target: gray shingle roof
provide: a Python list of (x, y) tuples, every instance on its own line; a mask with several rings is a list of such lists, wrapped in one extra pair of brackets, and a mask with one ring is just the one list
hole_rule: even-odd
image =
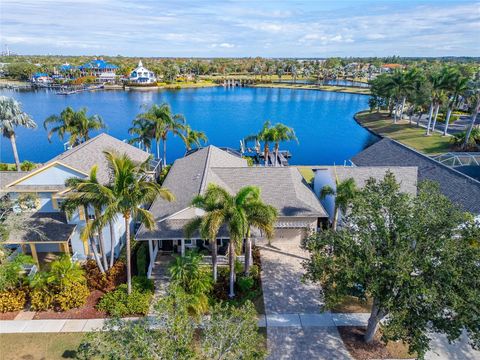
[(42, 213), (38, 212), (29, 214), (25, 213), (21, 215), (21, 221), (24, 226), (21, 228), (16, 228), (10, 232), (8, 238), (5, 242), (10, 243), (41, 242), (61, 242), (69, 240), (76, 226), (75, 224), (67, 224), (65, 216), (63, 213)]
[(393, 173), (396, 179), (400, 184), (400, 191), (415, 195), (417, 192), (417, 167), (405, 166), (406, 167), (386, 166), (359, 166), (355, 167), (351, 166), (338, 166), (336, 167), (328, 167), (314, 170), (325, 170), (330, 172), (332, 179), (338, 178), (340, 182), (353, 177), (357, 186), (361, 188), (363, 187), (368, 179), (373, 178), (379, 180), (383, 179), (388, 170)]
[(61, 154), (47, 162), (45, 165), (52, 163), (50, 162), (58, 161), (64, 164), (88, 174), (93, 165), (98, 165), (98, 170), (97, 175), (100, 182), (106, 183), (109, 179), (109, 175), (107, 163), (103, 151), (115, 151), (120, 154), (127, 154), (134, 162), (144, 162), (149, 158), (150, 154), (127, 143), (113, 137), (105, 133), (101, 133), (95, 137)]
[(137, 239), (168, 238), (165, 233), (178, 237), (181, 231), (178, 219), (162, 225), (165, 219), (180, 211), (189, 207), (193, 197), (204, 192), (208, 184), (213, 183), (223, 187), (232, 193), (236, 192), (243, 186), (252, 185), (260, 187), (262, 199), (267, 203), (277, 208), (282, 216), (313, 217), (327, 217), (326, 213), (316, 196), (301, 175), (296, 167), (249, 167), (246, 160), (222, 150), (214, 146), (209, 146), (175, 161), (163, 185), (171, 191), (176, 196), (176, 200), (170, 203), (158, 198), (150, 208), (160, 228), (150, 233), (142, 225), (136, 235)]
[(30, 172), (24, 171), (19, 171), (21, 172), (15, 171), (0, 171), (0, 190), (2, 190), (5, 186), (18, 179), (19, 179), (29, 173)]
[[(157, 228), (151, 231), (145, 229), (137, 234), (136, 238), (140, 240), (144, 240), (173, 239), (180, 239), (185, 238), (184, 226), (190, 221), (187, 219), (167, 219), (162, 221), (157, 224)], [(222, 226), (219, 230), (217, 237), (220, 238), (228, 238), (228, 232), (225, 226)], [(192, 236), (192, 238), (202, 238), (197, 231)]]
[(358, 166), (414, 166), (418, 167), (418, 181), (429, 180), (438, 182), (441, 190), (451, 201), (461, 206), (464, 210), (469, 211), (475, 214), (480, 214), (480, 182), (467, 176), (393, 140), (385, 138), (372, 145), (352, 158), (352, 162)]

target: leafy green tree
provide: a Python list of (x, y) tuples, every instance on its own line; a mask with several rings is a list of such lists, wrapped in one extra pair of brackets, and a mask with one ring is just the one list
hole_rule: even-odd
[(480, 277), (476, 276), (480, 259), (480, 248), (472, 245), (472, 234), (478, 233), (478, 225), (472, 221), (472, 216), (459, 211), (439, 190), (438, 185), (427, 182), (420, 184), (417, 197), (400, 192), (400, 188), (392, 173), (388, 173), (382, 181), (370, 179), (352, 202), (351, 210), (344, 219), (344, 226), (336, 232), (329, 230), (323, 231), (305, 240), (304, 247), (312, 254), (305, 264), (306, 278), (321, 284), (324, 292), (326, 307), (330, 308), (349, 295), (365, 300), (371, 297), (373, 304), (365, 335), (365, 342), (371, 342), (381, 322), (384, 340), (402, 340), (408, 343), (410, 352), (416, 352), (421, 359), (429, 348), (429, 331), (446, 333), (450, 340), (457, 339), (465, 328), (474, 346), (480, 346), (479, 318), (477, 310), (480, 306)]
[(6, 291), (13, 288), (17, 287), (22, 284), (24, 277), (22, 274), (23, 267), (24, 265), (33, 264), (34, 262), (31, 256), (20, 254), (9, 259), (8, 256), (8, 252), (4, 248), (0, 250), (0, 292)]
[(127, 276), (128, 294), (131, 294), (131, 259), (130, 236), (130, 220), (134, 219), (140, 222), (148, 229), (153, 229), (157, 226), (155, 220), (151, 212), (142, 206), (152, 203), (158, 196), (167, 201), (172, 201), (174, 198), (173, 194), (167, 189), (163, 188), (157, 183), (153, 181), (147, 172), (148, 166), (148, 160), (141, 164), (137, 164), (125, 154), (121, 155), (114, 152), (105, 151), (105, 155), (111, 175), (111, 180), (103, 189), (104, 195), (108, 200), (107, 204), (101, 216), (93, 221), (94, 223), (105, 224), (111, 219), (115, 218), (120, 213), (124, 219), (125, 226), (127, 267)]
[(17, 171), (21, 170), (20, 162), (16, 144), (16, 137), (15, 128), (19, 126), (32, 129), (37, 127), (36, 123), (33, 120), (28, 114), (22, 111), (20, 103), (11, 97), (0, 96), (0, 130), (3, 136), (10, 139)]
[(44, 122), (44, 127), (47, 131), (49, 124), (56, 124), (48, 131), (48, 140), (51, 141), (53, 134), (57, 133), (60, 139), (63, 140), (66, 133), (70, 133), (69, 144), (74, 147), (90, 139), (90, 131), (104, 129), (106, 126), (100, 116), (98, 115), (87, 116), (87, 109), (82, 107), (79, 111), (75, 111), (72, 107), (67, 107), (58, 115), (50, 115)]
[(8, 64), (6, 69), (6, 73), (7, 73), (9, 77), (16, 79), (26, 81), (24, 80), (29, 80), (34, 73), (36, 69), (35, 65), (32, 63), (26, 62), (20, 61), (22, 62), (13, 62)]
[(358, 191), (354, 180), (353, 178), (349, 178), (342, 181), (336, 180), (336, 188), (334, 189), (330, 186), (327, 185), (322, 188), (320, 192), (320, 198), (324, 199), (328, 196), (334, 196), (334, 214), (332, 223), (332, 227), (333, 231), (337, 230), (338, 223), (340, 215), (340, 211), (346, 215), (348, 207), (351, 203), (355, 197)]
[(262, 340), (260, 334), (258, 333), (257, 316), (254, 306), (250, 301), (241, 307), (225, 306), (218, 304), (213, 307), (210, 318), (205, 322), (202, 337), (201, 353), (205, 359), (219, 360), (254, 359), (263, 359), (267, 356), (261, 345)]

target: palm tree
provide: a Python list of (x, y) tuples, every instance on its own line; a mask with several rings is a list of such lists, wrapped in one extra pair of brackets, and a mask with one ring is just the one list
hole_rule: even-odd
[(275, 130), (271, 127), (271, 123), (268, 119), (264, 124), (260, 132), (257, 134), (250, 135), (245, 138), (245, 141), (249, 141), (252, 140), (262, 142), (264, 143), (264, 151), (263, 149), (264, 157), (264, 163), (266, 167), (268, 164), (268, 159), (270, 152), (270, 143), (275, 141)]
[(399, 106), (400, 108), (400, 113), (399, 118), (402, 119), (403, 115), (403, 111), (405, 104), (407, 96), (410, 90), (413, 90), (415, 85), (415, 80), (418, 73), (416, 69), (411, 69), (410, 71), (406, 72), (400, 70), (396, 70), (388, 79), (386, 86), (394, 95), (396, 99), (395, 106), (394, 119), (394, 123), (396, 123), (398, 114)]
[(472, 104), (473, 112), (472, 110), (471, 121), (466, 133), (465, 140), (463, 147), (467, 148), (476, 120), (480, 111), (480, 81), (473, 81), (469, 83), (469, 90), (467, 91), (467, 95), (469, 100)]
[(346, 213), (348, 206), (356, 195), (357, 190), (355, 182), (353, 178), (349, 178), (340, 182), (337, 177), (336, 182), (336, 189), (334, 189), (330, 186), (327, 185), (322, 188), (320, 192), (320, 198), (324, 199), (328, 196), (335, 196), (334, 215), (332, 223), (332, 227), (334, 231), (336, 231), (340, 214), (340, 210), (344, 214)]
[[(243, 239), (247, 237), (247, 249), (246, 259), (251, 257), (250, 226), (257, 226), (265, 231), (268, 237), (273, 235), (273, 227), (277, 214), (275, 209), (261, 202), (259, 189), (255, 187), (249, 186), (240, 189), (236, 195), (232, 196), (224, 189), (218, 185), (210, 184), (207, 189), (204, 195), (197, 196), (192, 202), (192, 206), (199, 208), (205, 211), (204, 216), (193, 219), (185, 228), (185, 230), (188, 238), (195, 230), (199, 229), (202, 237), (207, 237), (215, 244), (212, 248), (212, 261), (214, 276), (214, 281), (216, 281), (216, 237), (221, 226), (223, 225), (227, 227), (230, 239), (229, 246), (230, 288), (229, 297), (233, 298), (235, 295), (234, 291), (235, 275), (235, 261), (236, 249), (241, 246)], [(246, 266), (250, 264), (250, 260)]]
[(151, 152), (152, 141), (154, 137), (154, 130), (151, 122), (145, 119), (142, 118), (138, 119), (134, 119), (132, 123), (133, 125), (128, 131), (130, 135), (135, 135), (135, 137), (127, 141), (131, 144), (138, 144), (149, 153)]
[[(95, 214), (95, 219), (101, 219), (103, 208), (108, 206), (112, 199), (108, 195), (108, 190), (105, 185), (98, 182), (97, 175), (98, 168), (96, 165), (91, 168), (89, 177), (84, 179), (74, 177), (67, 179), (65, 185), (73, 190), (67, 196), (66, 203), (70, 202), (72, 207), (85, 206), (92, 206)], [(114, 255), (115, 240), (113, 223), (113, 219), (107, 219), (103, 218), (103, 220), (108, 220), (111, 241), (110, 246), (110, 266), (107, 260), (105, 243), (103, 236), (103, 231), (104, 225), (94, 221), (89, 221), (82, 232), (81, 236), (82, 240), (86, 240), (98, 233), (98, 237), (103, 264), (104, 269), (107, 270), (113, 265)]]
[(166, 145), (168, 134), (172, 133), (175, 135), (181, 135), (185, 128), (185, 119), (183, 115), (179, 114), (172, 114), (169, 104), (165, 103), (159, 105), (153, 104), (146, 112), (138, 115), (136, 119), (143, 119), (151, 122), (153, 130), (153, 135), (157, 143), (157, 157), (160, 158), (159, 143), (160, 139), (163, 143), (163, 164), (166, 165)]
[(450, 100), (447, 104), (447, 114), (445, 120), (444, 131), (443, 135), (446, 136), (448, 132), (448, 128), (451, 115), (454, 109), (458, 104), (461, 95), (465, 93), (468, 89), (468, 79), (462, 76), (457, 72), (448, 77), (448, 81), (447, 88), (450, 93)]
[(428, 79), (431, 85), (432, 94), (431, 97), (431, 101), (428, 120), (426, 132), (426, 135), (430, 135), (430, 129), (433, 113), (435, 110), (435, 119), (438, 114), (438, 111), (442, 94), (442, 92), (444, 85), (443, 74), (438, 71), (429, 72)]
[(69, 144), (74, 147), (90, 139), (90, 131), (103, 129), (107, 127), (100, 116), (98, 115), (87, 116), (87, 109), (82, 107), (79, 111), (75, 111), (72, 107), (67, 107), (58, 115), (50, 115), (44, 122), (44, 127), (46, 131), (49, 124), (55, 124), (55, 126), (51, 128), (48, 134), (48, 140), (51, 141), (53, 134), (57, 133), (62, 141), (66, 133), (70, 133)]
[(167, 189), (163, 188), (157, 183), (151, 180), (147, 172), (148, 160), (141, 164), (137, 164), (125, 154), (121, 155), (114, 152), (106, 151), (105, 154), (111, 174), (111, 181), (105, 188), (105, 196), (109, 198), (109, 202), (105, 209), (103, 214), (97, 219), (100, 224), (105, 223), (110, 219), (114, 218), (120, 213), (124, 219), (126, 242), (127, 272), (127, 284), (128, 294), (131, 294), (131, 260), (130, 237), (130, 219), (138, 219), (147, 229), (151, 230), (156, 227), (155, 219), (150, 211), (141, 206), (151, 203), (159, 196), (165, 200), (170, 201), (174, 200), (173, 194)]
[(285, 141), (290, 141), (295, 140), (298, 144), (298, 140), (293, 129), (293, 128), (287, 126), (281, 123), (278, 123), (274, 125), (273, 130), (273, 137), (275, 144), (274, 150), (275, 154), (275, 161), (274, 166), (277, 166), (278, 157), (279, 149), (279, 143)]
[(20, 103), (11, 97), (0, 96), (0, 127), (3, 136), (10, 139), (17, 171), (21, 170), (20, 162), (16, 142), (15, 128), (18, 126), (22, 126), (26, 128), (36, 128), (37, 125), (29, 115), (22, 111)]
[(180, 135), (185, 145), (187, 151), (191, 150), (193, 146), (197, 146), (197, 147), (201, 146), (202, 142), (205, 143), (209, 140), (208, 139), (205, 133), (201, 131), (196, 131), (191, 129), (190, 125), (185, 125), (184, 129), (184, 133)]

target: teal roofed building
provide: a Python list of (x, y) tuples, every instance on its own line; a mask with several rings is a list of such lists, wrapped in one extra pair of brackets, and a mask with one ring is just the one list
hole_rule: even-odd
[(97, 78), (97, 82), (103, 83), (107, 82), (108, 83), (116, 81), (116, 73), (118, 66), (114, 64), (108, 62), (102, 59), (103, 58), (98, 59), (94, 58), (94, 59), (84, 64), (79, 66), (79, 70), (80, 70), (83, 76), (94, 76)]

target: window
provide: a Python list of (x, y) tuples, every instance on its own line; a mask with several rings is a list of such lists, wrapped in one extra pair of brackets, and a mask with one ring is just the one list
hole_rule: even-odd
[(186, 239), (184, 240), (185, 246), (192, 246), (192, 240), (190, 239)]

